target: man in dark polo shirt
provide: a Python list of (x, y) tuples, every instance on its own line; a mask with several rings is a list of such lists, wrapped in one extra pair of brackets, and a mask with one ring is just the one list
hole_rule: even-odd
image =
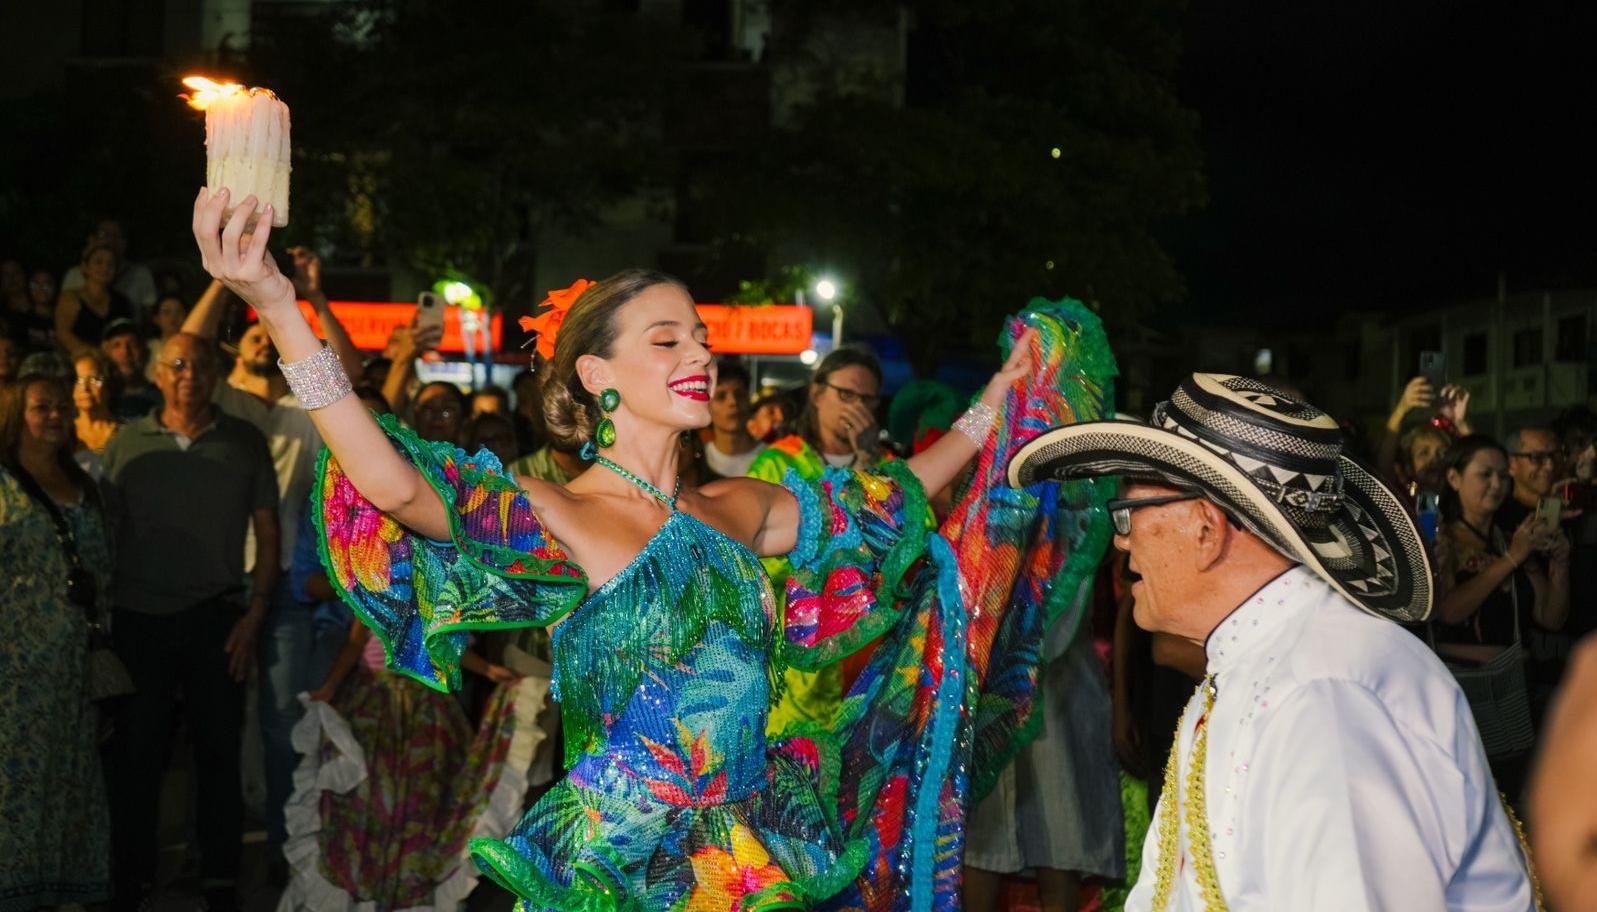
[[(280, 571), (276, 476), (266, 442), (256, 427), (216, 410), (211, 399), (219, 374), (214, 346), (199, 337), (180, 333), (166, 342), (155, 375), (166, 405), (122, 427), (104, 453), (105, 498), (117, 530), (114, 582), (114, 647), (128, 667), (137, 691), (120, 707), (112, 750), (111, 784), (117, 908), (136, 909), (155, 880), (157, 861), (157, 795), (180, 691), (193, 750), (202, 887), (211, 912), (234, 908), (243, 819), (239, 763), (245, 678), (254, 661), (256, 639)], [(245, 533), (253, 527), (258, 555), (247, 600), (242, 583)]]

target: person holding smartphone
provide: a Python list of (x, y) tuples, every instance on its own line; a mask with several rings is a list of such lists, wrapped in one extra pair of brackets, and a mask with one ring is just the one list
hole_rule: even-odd
[[(1534, 736), (1534, 722), (1526, 682), (1526, 645), (1531, 629), (1558, 630), (1568, 614), (1568, 540), (1533, 514), (1523, 519), (1508, 533), (1495, 520), (1510, 493), (1509, 452), (1487, 435), (1473, 435), (1460, 440), (1450, 452), (1446, 472), (1448, 488), (1442, 499), (1443, 522), (1435, 546), (1437, 603), (1429, 633), (1436, 650), (1453, 671), (1469, 698), (1494, 775), (1502, 791), (1513, 799), (1521, 793)], [(1538, 551), (1548, 554), (1547, 570), (1528, 564)]]

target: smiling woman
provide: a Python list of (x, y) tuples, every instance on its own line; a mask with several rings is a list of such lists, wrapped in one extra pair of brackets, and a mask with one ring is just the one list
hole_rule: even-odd
[[(246, 200), (222, 229), (226, 195), (200, 192), (194, 230), (209, 270), (257, 308), (329, 447), (313, 506), (333, 587), (385, 646), (388, 668), (442, 690), (456, 686), (470, 630), (549, 627), (569, 773), (513, 829), (470, 841), (479, 867), (534, 909), (705, 910), (864, 906), (868, 896), (916, 912), (952, 902), (966, 794), (979, 680), (1017, 579), (1056, 568), (1064, 557), (1050, 524), (1031, 521), (1050, 499), (1017, 492), (988, 517), (989, 496), (1009, 456), (1035, 429), (1071, 419), (1058, 394), (1080, 334), (1055, 310), (1032, 309), (1007, 327), (1008, 359), (984, 391), (978, 417), (908, 461), (771, 484), (743, 477), (681, 488), (679, 436), (708, 426), (717, 372), (691, 298), (677, 280), (644, 270), (626, 271), (582, 290), (560, 320), (543, 383), (545, 415), (558, 444), (599, 443), (594, 467), (563, 486), (507, 474), (494, 454), (424, 441), (387, 419), (380, 424), (347, 393), (349, 383), (321, 350), (264, 246), (268, 228), (242, 236), (254, 206)], [(775, 681), (787, 662), (819, 669), (879, 639), (881, 644), (849, 693), (835, 729), (799, 727), (768, 739), (765, 724)], [(924, 488), (942, 488), (979, 453), (978, 473), (958, 514), (983, 557), (962, 572), (951, 544), (929, 530)], [(1004, 657), (1004, 705), (1022, 705), (1036, 656), (1023, 651)], [(792, 560), (785, 617), (757, 560), (775, 554)], [(1003, 744), (1019, 723), (1000, 713), (981, 745)], [(967, 630), (967, 591), (983, 596), (982, 624)], [(615, 428), (613, 438), (593, 439), (602, 421)]]

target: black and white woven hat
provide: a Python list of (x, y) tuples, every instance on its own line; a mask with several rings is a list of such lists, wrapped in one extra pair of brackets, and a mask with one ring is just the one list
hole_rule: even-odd
[(1195, 374), (1182, 383), (1170, 400), (1157, 406), (1148, 424), (1124, 421), (1087, 422), (1050, 430), (1019, 450), (1008, 466), (1009, 483), (1022, 487), (1041, 480), (1113, 475), (1153, 479), (1181, 488), (1201, 491), (1247, 528), (1292, 559), (1302, 562), (1366, 611), (1403, 622), (1425, 620), (1433, 607), (1430, 559), (1412, 517), (1397, 496), (1359, 463), (1343, 454), (1343, 436), (1335, 421), (1322, 411), (1260, 381), (1231, 375)]

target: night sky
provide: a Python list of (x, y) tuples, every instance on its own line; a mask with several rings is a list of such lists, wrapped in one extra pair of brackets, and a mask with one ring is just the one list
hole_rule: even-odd
[(1410, 310), (1496, 293), (1498, 271), (1506, 272), (1509, 289), (1597, 287), (1597, 255), (1590, 228), (1597, 219), (1597, 153), (1590, 138), (1597, 123), (1597, 4), (1412, 2), (1237, 0), (1195, 0), (1188, 9), (1180, 94), (1200, 116), (1210, 200), (1206, 208), (1170, 231), (1170, 246), (1188, 280), (1190, 312), (1266, 322), (1289, 322), (1310, 307)]

